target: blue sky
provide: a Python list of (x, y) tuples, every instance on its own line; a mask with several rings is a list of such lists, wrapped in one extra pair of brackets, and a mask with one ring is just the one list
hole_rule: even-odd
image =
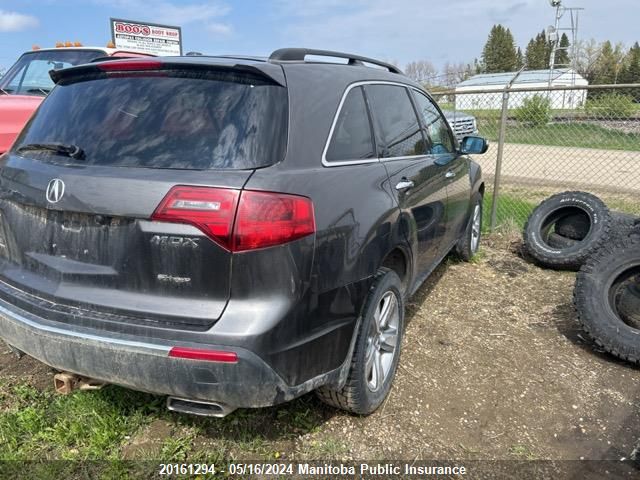
[[(553, 22), (553, 11), (546, 0), (452, 0), (444, 1), (422, 0), (254, 0), (237, 1), (219, 0), (39, 0), (0, 1), (0, 67), (9, 67), (21, 53), (36, 44), (42, 47), (54, 46), (57, 41), (80, 41), (85, 45), (105, 45), (110, 38), (109, 17), (180, 25), (183, 30), (184, 51), (197, 50), (206, 53), (236, 53), (265, 55), (280, 47), (295, 46), (341, 50), (398, 62), (402, 66), (413, 60), (428, 59), (440, 68), (446, 62), (469, 62), (479, 56), (489, 30), (494, 23), (501, 23), (512, 29), (518, 44), (524, 48), (528, 39)], [(563, 1), (568, 6), (581, 6), (586, 8), (580, 19), (580, 38), (619, 41), (629, 46), (640, 37), (637, 26), (640, 15), (640, 0), (597, 1), (593, 0)]]

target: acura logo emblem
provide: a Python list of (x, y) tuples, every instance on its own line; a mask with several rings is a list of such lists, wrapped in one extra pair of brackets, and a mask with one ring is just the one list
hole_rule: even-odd
[(48, 185), (46, 191), (46, 198), (48, 202), (52, 203), (56, 203), (61, 200), (64, 194), (65, 186), (64, 182), (60, 179), (56, 178), (51, 180)]

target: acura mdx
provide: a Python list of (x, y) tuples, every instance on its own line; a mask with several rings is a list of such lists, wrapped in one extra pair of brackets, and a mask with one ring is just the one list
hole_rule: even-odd
[(357, 55), (295, 48), (277, 50), (267, 58), (196, 56), (111, 60), (51, 71), (55, 86), (0, 162), (0, 335), (10, 346), (64, 372), (167, 396), (170, 410), (222, 416), (239, 407), (261, 407), (280, 403), (314, 390), (327, 403), (361, 415), (373, 412), (387, 396), (397, 369), (405, 325), (404, 302), (451, 251), (468, 260), (479, 248), (484, 188), (480, 168), (468, 155), (486, 152), (486, 140), (469, 135), (459, 143), (438, 106), (421, 85), (404, 76), (395, 66)]

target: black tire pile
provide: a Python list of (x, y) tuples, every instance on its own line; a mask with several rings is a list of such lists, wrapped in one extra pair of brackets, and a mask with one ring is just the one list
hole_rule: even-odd
[(538, 265), (548, 268), (578, 271), (574, 293), (574, 301), (579, 321), (586, 332), (599, 346), (617, 357), (632, 363), (640, 364), (640, 218), (623, 213), (610, 211), (603, 201), (594, 195), (584, 192), (564, 192), (546, 199), (532, 212), (524, 229), (524, 243), (526, 251)]

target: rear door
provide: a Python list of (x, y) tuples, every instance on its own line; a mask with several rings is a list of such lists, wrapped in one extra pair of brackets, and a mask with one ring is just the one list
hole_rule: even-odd
[(445, 232), (446, 206), (447, 197), (444, 167), (438, 164), (434, 156), (427, 154), (426, 142), (412, 102), (409, 90), (404, 86), (392, 84), (371, 84), (366, 86), (366, 92), (375, 120), (378, 144), (381, 149), (379, 153), (388, 172), (392, 189), (401, 210), (407, 237), (413, 248), (415, 260), (414, 270), (419, 278), (429, 272), (439, 259), (440, 246)]
[[(92, 72), (62, 80), (46, 99), (5, 158), (0, 171), (0, 296), (35, 313), (74, 322), (95, 316), (105, 322), (143, 323), (174, 328), (206, 329), (221, 315), (229, 296), (231, 256), (224, 239), (230, 236), (238, 193), (256, 168), (282, 160), (286, 144), (288, 107), (286, 89), (262, 77), (234, 71), (190, 71), (185, 68), (143, 72)], [(179, 224), (158, 220), (159, 207), (171, 191), (173, 214), (179, 210)], [(71, 155), (64, 149), (51, 149), (52, 144), (79, 149)]]
[(436, 164), (444, 169), (448, 201), (447, 206), (446, 233), (441, 246), (443, 250), (450, 248), (458, 239), (466, 227), (469, 210), (471, 190), (469, 175), (469, 160), (458, 153), (453, 136), (446, 120), (434, 102), (422, 92), (413, 88), (413, 93), (420, 116), (423, 123), (429, 146), (430, 152)]

